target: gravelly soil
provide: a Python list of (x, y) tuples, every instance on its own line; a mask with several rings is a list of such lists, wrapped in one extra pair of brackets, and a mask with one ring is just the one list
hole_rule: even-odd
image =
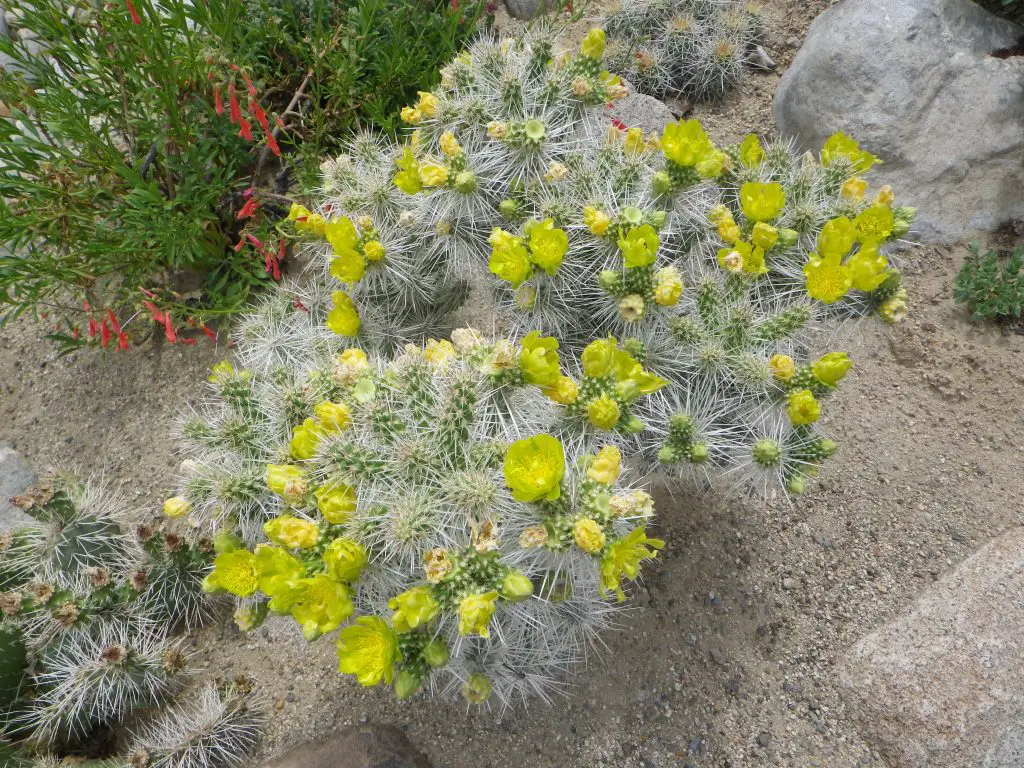
[[(964, 311), (953, 304), (950, 285), (967, 249), (926, 247), (905, 255), (912, 316), (896, 329), (868, 320), (842, 335), (857, 365), (827, 408), (825, 418), (842, 447), (820, 481), (793, 504), (782, 497), (763, 502), (684, 492), (657, 494), (662, 532), (669, 543), (661, 562), (649, 570), (626, 630), (608, 635), (604, 655), (572, 680), (576, 695), (549, 708), (541, 704), (496, 721), (493, 715), (420, 698), (399, 705), (387, 691), (365, 690), (337, 674), (332, 644), (326, 640), (309, 647), (290, 627), (276, 622), (246, 637), (229, 625), (212, 627), (191, 638), (197, 664), (210, 675), (255, 677), (272, 702), (263, 752), (274, 755), (293, 743), (323, 736), (336, 727), (369, 719), (402, 726), (439, 768), (737, 766), (885, 766), (855, 732), (837, 689), (833, 665), (851, 643), (903, 609), (921, 590), (998, 532), (1023, 523), (1021, 468), (1024, 457), (1024, 338), (969, 324)], [(12, 444), (40, 469), (69, 465), (105, 475), (151, 509), (165, 494), (176, 466), (169, 431), (183, 403), (201, 398), (205, 372), (225, 351), (150, 343), (128, 355), (85, 354), (58, 360), (31, 324), (22, 321), (0, 332), (0, 441)], [(754, 75), (724, 105), (695, 109), (716, 139), (734, 139), (749, 129), (771, 132), (770, 97), (778, 75)], [(769, 6), (769, 52), (783, 68), (795, 52), (785, 41), (802, 35), (810, 19), (828, 3), (784, 0)]]

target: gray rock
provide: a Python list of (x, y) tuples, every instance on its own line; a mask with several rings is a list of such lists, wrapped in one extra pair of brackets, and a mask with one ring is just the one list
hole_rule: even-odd
[(282, 757), (264, 764), (262, 768), (431, 768), (428, 759), (410, 743), (405, 734), (399, 729), (390, 725), (368, 724), (345, 728), (323, 742), (301, 745), (289, 751)]
[(32, 518), (9, 501), (11, 497), (21, 494), (38, 480), (36, 474), (13, 448), (0, 444), (0, 532), (13, 531), (33, 522)]
[(546, 0), (504, 0), (506, 8), (510, 16), (516, 19), (523, 20), (530, 20), (551, 9), (551, 3)]
[(841, 687), (865, 736), (891, 764), (900, 768), (963, 768), (971, 765), (986, 768), (1021, 768), (1024, 752), (1024, 527), (999, 536), (923, 594), (909, 613), (858, 641), (839, 663)]
[(648, 95), (640, 93), (626, 81), (622, 81), (628, 90), (628, 95), (613, 104), (612, 108), (604, 111), (610, 119), (617, 119), (629, 127), (641, 127), (646, 135), (660, 135), (666, 125), (676, 120), (671, 110), (661, 101)]
[(774, 99), (774, 116), (782, 135), (794, 137), (803, 148), (817, 151), (829, 134), (841, 129), (886, 162), (872, 171), (877, 184), (892, 183), (900, 202), (919, 207), (915, 232), (923, 241), (954, 242), (977, 230), (991, 231), (1007, 220), (1024, 217), (1024, 56), (994, 57), (990, 52), (1013, 45), (1024, 32), (1023, 28), (994, 16), (968, 0), (844, 0), (822, 13), (811, 25), (799, 52), (781, 80)]
[(753, 68), (764, 71), (774, 71), (777, 65), (762, 45), (756, 45), (748, 53), (747, 60), (748, 65)]

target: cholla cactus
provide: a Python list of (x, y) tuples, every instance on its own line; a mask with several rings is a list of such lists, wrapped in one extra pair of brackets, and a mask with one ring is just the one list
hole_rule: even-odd
[(608, 66), (611, 70), (625, 76), (637, 89), (656, 96), (683, 95), (690, 98), (705, 99), (720, 97), (742, 78), (749, 51), (761, 38), (762, 14), (759, 5), (748, 0), (624, 0), (608, 14), (605, 25), (609, 36)]
[[(411, 348), (389, 363), (373, 361), (355, 347), (304, 372), (272, 372), (267, 378), (219, 367), (213, 378), (227, 410), (253, 426), (246, 444), (192, 441), (182, 499), (200, 525), (238, 530), (244, 537), (217, 536), (218, 555), (206, 588), (242, 598), (235, 620), (245, 629), (258, 625), (268, 611), (292, 615), (310, 641), (343, 627), (337, 637), (340, 666), (365, 685), (392, 682), (401, 698), (419, 689), (463, 692), (471, 701), (484, 702), (492, 692), (503, 707), (532, 693), (547, 696), (608, 621), (625, 580), (637, 577), (640, 561), (654, 557), (662, 542), (645, 536), (654, 505), (644, 491), (618, 487), (622, 445), (636, 432), (635, 407), (665, 384), (613, 341), (597, 342), (583, 358), (584, 374), (575, 378), (563, 372), (555, 339), (531, 333), (520, 342), (486, 342), (473, 330), (459, 329), (447, 340)], [(242, 503), (210, 502), (208, 475), (230, 449), (233, 462), (248, 461), (250, 477), (263, 461), (260, 490)], [(211, 421), (227, 421), (211, 407)], [(203, 437), (224, 433), (218, 425)], [(250, 395), (238, 396), (242, 381)]]
[(133, 531), (125, 525), (131, 514), (123, 499), (93, 482), (82, 483), (70, 477), (56, 477), (50, 486), (35, 488), (15, 499), (36, 521), (18, 532), (0, 537), (0, 629), (6, 642), (0, 643), (5, 682), (13, 674), (21, 677), (2, 718), (10, 731), (42, 748), (83, 739), (96, 726), (118, 723), (134, 709), (160, 703), (175, 689), (183, 658), (166, 634), (176, 625), (193, 626), (209, 612), (210, 599), (200, 589), (209, 562), (200, 545), (187, 544), (181, 537), (149, 525)]

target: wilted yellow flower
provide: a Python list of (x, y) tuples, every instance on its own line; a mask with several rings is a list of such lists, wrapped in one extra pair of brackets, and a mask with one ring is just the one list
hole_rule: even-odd
[(603, 549), (606, 542), (605, 534), (602, 528), (594, 519), (584, 518), (575, 522), (573, 529), (573, 534), (574, 540), (579, 547), (590, 554), (595, 554), (599, 552)]
[(434, 597), (430, 588), (426, 586), (418, 586), (410, 589), (389, 600), (388, 607), (394, 612), (392, 616), (392, 626), (395, 632), (402, 634), (406, 633), (432, 620), (438, 613), (440, 606)]
[(339, 355), (335, 364), (332, 377), (340, 384), (352, 384), (364, 373), (370, 370), (369, 362), (364, 351), (357, 348), (348, 348)]
[(314, 413), (323, 431), (332, 433), (345, 431), (351, 424), (351, 410), (345, 403), (324, 401), (317, 404), (314, 408)]
[(431, 583), (437, 583), (441, 581), (451, 573), (454, 569), (454, 565), (445, 549), (435, 548), (425, 553), (424, 558), (424, 564), (427, 581)]
[(490, 355), (484, 366), (484, 371), (492, 375), (512, 369), (517, 364), (517, 358), (513, 346), (506, 340), (500, 340), (494, 344)]
[(269, 489), (290, 503), (300, 503), (308, 490), (308, 482), (305, 474), (299, 466), (290, 465), (267, 465), (265, 480)]
[(821, 416), (821, 406), (809, 389), (803, 389), (790, 394), (788, 399), (787, 414), (793, 426), (807, 425), (816, 422)]
[(253, 606), (240, 605), (233, 613), (233, 620), (236, 626), (240, 631), (247, 632), (255, 628), (260, 620), (258, 612)]
[(582, 76), (576, 76), (571, 83), (571, 88), (574, 95), (581, 97), (588, 95), (593, 89), (592, 85), (588, 79)]
[(756, 135), (751, 133), (746, 135), (740, 145), (740, 162), (747, 167), (751, 167), (759, 165), (763, 160), (766, 155), (759, 139)]
[(602, 29), (596, 28), (592, 28), (587, 32), (582, 41), (581, 48), (583, 55), (596, 59), (600, 59), (604, 54), (606, 38), (605, 33)]
[(894, 191), (891, 185), (886, 184), (882, 186), (876, 196), (875, 201), (875, 205), (884, 205), (889, 206), (894, 202), (895, 198)]
[(835, 133), (827, 139), (821, 151), (821, 162), (826, 166), (833, 164), (838, 158), (846, 158), (852, 163), (854, 172), (863, 173), (879, 162), (878, 158), (866, 151), (861, 149), (856, 141), (840, 131)]
[(317, 501), (319, 511), (329, 523), (337, 525), (345, 523), (356, 509), (357, 501), (357, 493), (355, 487), (342, 483), (335, 483), (317, 488), (314, 494)]
[(495, 610), (499, 592), (493, 590), (482, 594), (473, 594), (463, 597), (459, 604), (459, 616), (458, 629), (461, 636), (478, 635), (485, 638), (489, 637), (489, 622)]
[(756, 246), (766, 251), (771, 249), (775, 245), (778, 240), (779, 234), (777, 229), (773, 226), (764, 222), (757, 222), (754, 226), (751, 235), (751, 243)]
[(337, 640), (337, 649), (339, 661), (339, 670), (343, 673), (356, 675), (358, 682), (365, 687), (378, 685), (382, 681), (390, 684), (393, 680), (395, 664), (402, 660), (397, 636), (384, 620), (376, 616), (361, 616), (352, 624), (339, 632)]
[(697, 173), (701, 178), (706, 179), (716, 178), (729, 168), (730, 164), (729, 157), (725, 153), (718, 150), (713, 150), (707, 154), (696, 164), (695, 169)]
[(715, 149), (698, 119), (668, 123), (663, 132), (661, 142), (663, 151), (667, 159), (681, 166), (688, 167), (693, 167)]
[(554, 500), (560, 496), (560, 486), (565, 470), (565, 460), (563, 447), (560, 441), (548, 434), (541, 434), (514, 442), (508, 448), (503, 465), (505, 484), (512, 490), (514, 500), (525, 502), (535, 502), (543, 499)]
[(492, 121), (487, 124), (487, 132), (489, 137), (496, 140), (500, 140), (504, 139), (507, 133), (507, 126), (504, 122)]
[(612, 83), (606, 86), (606, 95), (609, 101), (615, 101), (623, 99), (628, 95), (628, 91), (625, 86), (620, 83)]
[(553, 220), (549, 218), (533, 225), (529, 232), (530, 260), (550, 275), (554, 275), (568, 250), (568, 235), (561, 229), (555, 228)]
[(769, 363), (774, 378), (779, 381), (787, 383), (791, 381), (795, 375), (796, 371), (795, 364), (793, 358), (787, 355), (781, 354), (775, 354), (770, 358)]
[(289, 449), (291, 457), (298, 460), (306, 460), (314, 457), (324, 434), (323, 430), (313, 418), (308, 418), (293, 430), (289, 445)]
[(463, 150), (459, 143), (452, 132), (446, 131), (441, 136), (439, 140), (439, 145), (443, 154), (450, 158), (458, 156), (462, 154)]
[(723, 204), (717, 204), (710, 209), (708, 216), (708, 220), (715, 226), (720, 226), (725, 223), (734, 223), (734, 219), (732, 214), (728, 207)]
[(852, 285), (852, 279), (849, 269), (841, 263), (841, 256), (835, 255), (823, 258), (811, 252), (808, 263), (803, 268), (806, 279), (806, 289), (809, 296), (826, 304), (831, 304), (845, 296)]
[(611, 217), (602, 211), (592, 206), (586, 206), (583, 210), (583, 222), (590, 232), (599, 237), (603, 237), (607, 232), (611, 223)]
[(845, 352), (831, 352), (824, 355), (812, 364), (812, 370), (815, 376), (821, 383), (831, 386), (836, 386), (845, 376), (854, 363)]
[(609, 445), (601, 448), (597, 455), (590, 463), (587, 469), (587, 477), (592, 481), (606, 485), (613, 485), (618, 478), (621, 470), (621, 451), (615, 446)]
[(587, 417), (590, 424), (599, 429), (610, 430), (614, 428), (619, 420), (621, 413), (618, 403), (606, 394), (602, 394), (587, 404)]
[(774, 219), (782, 210), (785, 204), (785, 193), (780, 183), (745, 182), (741, 187), (740, 192), (741, 209), (746, 217), (756, 222), (765, 222)]
[(640, 319), (644, 313), (646, 306), (643, 297), (638, 294), (630, 294), (619, 300), (619, 313), (622, 318), (628, 322), (634, 322)]
[(170, 518), (178, 518), (188, 513), (190, 508), (188, 500), (182, 496), (177, 496), (166, 499), (163, 504), (163, 514)]
[(481, 335), (476, 329), (466, 327), (453, 330), (451, 334), (451, 338), (454, 345), (459, 351), (470, 351), (480, 346), (483, 342)]
[(268, 521), (263, 526), (265, 534), (273, 542), (291, 549), (308, 549), (314, 547), (318, 541), (320, 532), (318, 527), (315, 523), (289, 515), (284, 515)]
[(384, 246), (378, 240), (371, 240), (364, 243), (362, 251), (365, 259), (372, 262), (376, 262), (384, 259), (386, 254)]
[(855, 201), (863, 201), (868, 187), (868, 182), (862, 178), (858, 177), (851, 177), (842, 184), (840, 192), (842, 197)]
[(837, 256), (841, 257), (845, 256), (853, 245), (855, 238), (854, 224), (846, 217), (838, 217), (827, 222), (822, 229), (817, 239), (818, 253), (823, 258)]
[(449, 177), (448, 170), (443, 166), (436, 164), (420, 165), (419, 172), (420, 180), (425, 187), (435, 187), (444, 185), (447, 181)]
[(206, 576), (203, 582), (204, 591), (213, 593), (220, 591), (226, 591), (239, 597), (246, 597), (252, 595), (257, 589), (259, 575), (256, 568), (255, 557), (252, 552), (242, 549), (238, 549), (219, 555), (215, 558), (212, 572)]
[(544, 175), (545, 182), (556, 183), (563, 180), (568, 174), (568, 169), (564, 164), (557, 162), (552, 162), (548, 167)]
[(492, 246), (492, 251), (489, 261), (489, 270), (498, 277), (510, 283), (513, 287), (517, 287), (531, 276), (533, 268), (526, 248), (522, 240), (499, 228), (494, 228), (488, 240)]
[(577, 399), (579, 390), (577, 384), (572, 378), (562, 375), (556, 378), (552, 384), (541, 388), (541, 392), (544, 396), (557, 403), (567, 405), (574, 403)]
[(639, 526), (624, 537), (610, 544), (601, 562), (601, 588), (602, 594), (608, 591), (614, 591), (620, 601), (626, 599), (620, 584), (625, 577), (633, 581), (638, 576), (640, 563), (645, 560), (654, 559), (664, 546), (664, 540), (647, 538), (645, 526)]
[(401, 108), (400, 117), (403, 122), (412, 125), (418, 125), (422, 120), (423, 115), (420, 110), (409, 106)]
[(357, 580), (368, 560), (367, 550), (359, 543), (350, 539), (340, 538), (332, 541), (324, 550), (322, 560), (330, 577), (340, 582), (353, 583)]
[(885, 321), (894, 324), (900, 323), (905, 319), (907, 312), (907, 305), (905, 299), (899, 296), (895, 296), (882, 303), (879, 307), (879, 314)]
[(548, 540), (548, 534), (543, 525), (535, 525), (525, 528), (520, 536), (519, 543), (522, 548), (539, 548), (545, 546)]
[(331, 294), (333, 308), (327, 313), (326, 326), (335, 334), (343, 336), (356, 336), (360, 330), (361, 322), (358, 312), (352, 299), (346, 292), (336, 291)]
[(888, 205), (874, 205), (864, 210), (855, 218), (853, 223), (858, 241), (865, 244), (878, 244), (888, 239), (892, 233), (895, 222), (894, 212)]
[(673, 306), (679, 302), (683, 289), (683, 281), (678, 269), (674, 267), (661, 268), (656, 274), (655, 279), (654, 299), (659, 306)]
[(531, 331), (521, 342), (522, 348), (519, 355), (519, 363), (526, 383), (542, 386), (552, 385), (558, 378), (560, 374), (560, 365), (557, 340), (552, 337), (542, 337), (538, 331)]
[(609, 508), (614, 516), (625, 518), (640, 517), (652, 517), (654, 512), (653, 498), (647, 492), (638, 490), (623, 494), (614, 495), (609, 500)]
[(648, 266), (655, 261), (660, 242), (657, 232), (648, 223), (640, 226), (632, 228), (625, 237), (619, 236), (618, 246), (623, 255), (625, 264), (627, 268)]

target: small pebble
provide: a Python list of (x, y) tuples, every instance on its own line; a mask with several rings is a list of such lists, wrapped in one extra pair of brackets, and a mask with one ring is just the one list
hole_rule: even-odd
[(766, 748), (770, 745), (771, 739), (769, 732), (761, 732), (757, 737), (757, 742), (760, 747)]
[(791, 590), (795, 588), (796, 584), (795, 580), (790, 577), (785, 577), (782, 582), (782, 587), (787, 590)]

